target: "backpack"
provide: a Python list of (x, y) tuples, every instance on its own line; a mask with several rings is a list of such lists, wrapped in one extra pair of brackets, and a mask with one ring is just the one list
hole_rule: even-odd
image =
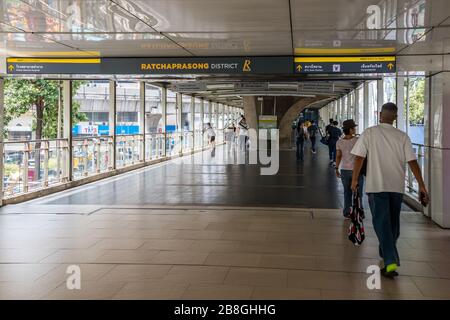
[(353, 203), (350, 209), (350, 224), (348, 228), (348, 237), (351, 242), (356, 246), (361, 245), (365, 238), (365, 231), (363, 221), (364, 217), (365, 219), (364, 211), (361, 207), (361, 202), (362, 200), (358, 190), (353, 194)]

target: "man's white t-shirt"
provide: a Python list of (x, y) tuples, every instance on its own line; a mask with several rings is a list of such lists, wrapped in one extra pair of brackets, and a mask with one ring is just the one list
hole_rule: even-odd
[(400, 193), (404, 193), (405, 189), (405, 174), (407, 161), (408, 162), (416, 159), (410, 139), (407, 134), (387, 123), (382, 123), (376, 126), (371, 127), (365, 130), (357, 141), (351, 152), (354, 156), (367, 157), (367, 168), (365, 188), (365, 193), (393, 192)]

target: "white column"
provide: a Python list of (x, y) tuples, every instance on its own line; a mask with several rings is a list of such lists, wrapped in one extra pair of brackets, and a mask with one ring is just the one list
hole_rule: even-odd
[(450, 165), (450, 110), (448, 106), (450, 103), (450, 72), (441, 72), (431, 77), (430, 82), (430, 103), (426, 109), (425, 120), (425, 126), (426, 138), (425, 142), (429, 147), (425, 161), (426, 166), (425, 173), (425, 177), (428, 184), (431, 202), (425, 211), (436, 223), (445, 228), (450, 228), (450, 196)]
[(192, 152), (195, 148), (196, 130), (197, 129), (195, 125), (195, 114), (196, 110), (195, 97), (193, 96), (191, 96), (190, 111), (191, 111), (190, 115), (191, 131), (192, 132), (191, 135), (192, 139), (191, 142), (192, 142), (191, 146), (191, 150)]
[(205, 146), (204, 145), (203, 133), (204, 127), (204, 100), (205, 99), (201, 98), (200, 103), (200, 122), (201, 126), (200, 128), (201, 132), (200, 134), (202, 135), (201, 142), (201, 147)]
[(167, 89), (168, 88), (164, 87), (161, 90), (161, 94), (162, 114), (162, 128), (164, 136), (163, 149), (163, 153), (164, 157), (167, 156), (167, 151), (166, 147), (167, 143), (167, 135), (166, 131), (167, 117)]
[(63, 138), (67, 140), (67, 146), (66, 151), (63, 155), (63, 166), (62, 164), (64, 181), (73, 181), (73, 164), (72, 159), (73, 155), (72, 148), (72, 82), (69, 80), (64, 80), (62, 85), (63, 85), (62, 91), (63, 101)]
[(116, 82), (112, 80), (110, 80), (109, 85), (109, 123), (108, 121), (109, 129), (109, 135), (112, 136), (112, 146), (111, 150), (112, 154), (110, 155), (111, 163), (111, 169), (116, 169)]
[(379, 121), (379, 113), (384, 102), (384, 87), (383, 80), (377, 80), (377, 118)]
[(140, 152), (140, 161), (145, 161), (145, 98), (146, 100), (145, 93), (145, 87), (146, 85), (144, 81), (140, 81), (140, 100), (138, 116), (139, 130), (139, 134), (141, 135)]
[(3, 157), (4, 151), (4, 139), (3, 135), (4, 125), (4, 79), (0, 77), (0, 206), (2, 206), (2, 203), (4, 194), (3, 190), (4, 168), (4, 155)]
[(369, 82), (367, 81), (365, 81), (363, 85), (363, 100), (364, 102), (363, 109), (364, 129), (367, 129), (369, 126)]
[(403, 131), (406, 132), (406, 122), (405, 115), (404, 94), (404, 90), (405, 78), (402, 76), (397, 76), (396, 81), (396, 104), (398, 108), (398, 112), (397, 127), (398, 129)]

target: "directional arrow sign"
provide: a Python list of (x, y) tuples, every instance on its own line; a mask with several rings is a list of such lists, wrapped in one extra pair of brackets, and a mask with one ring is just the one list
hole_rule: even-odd
[(9, 71), (14, 71), (14, 66), (13, 65), (9, 65), (8, 67)]
[(343, 57), (295, 57), (294, 61), (295, 63), (295, 69), (296, 73), (322, 73), (326, 74), (333, 73), (390, 73), (395, 72), (396, 56), (361, 56), (357, 57), (351, 56), (345, 56)]

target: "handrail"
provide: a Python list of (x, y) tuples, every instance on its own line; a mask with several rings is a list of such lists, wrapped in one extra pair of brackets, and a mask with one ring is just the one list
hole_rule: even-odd
[(43, 143), (55, 141), (68, 141), (68, 139), (66, 138), (57, 138), (53, 139), (49, 139), (31, 140), (19, 140), (7, 141), (3, 141), (4, 144), (16, 144), (35, 143)]

